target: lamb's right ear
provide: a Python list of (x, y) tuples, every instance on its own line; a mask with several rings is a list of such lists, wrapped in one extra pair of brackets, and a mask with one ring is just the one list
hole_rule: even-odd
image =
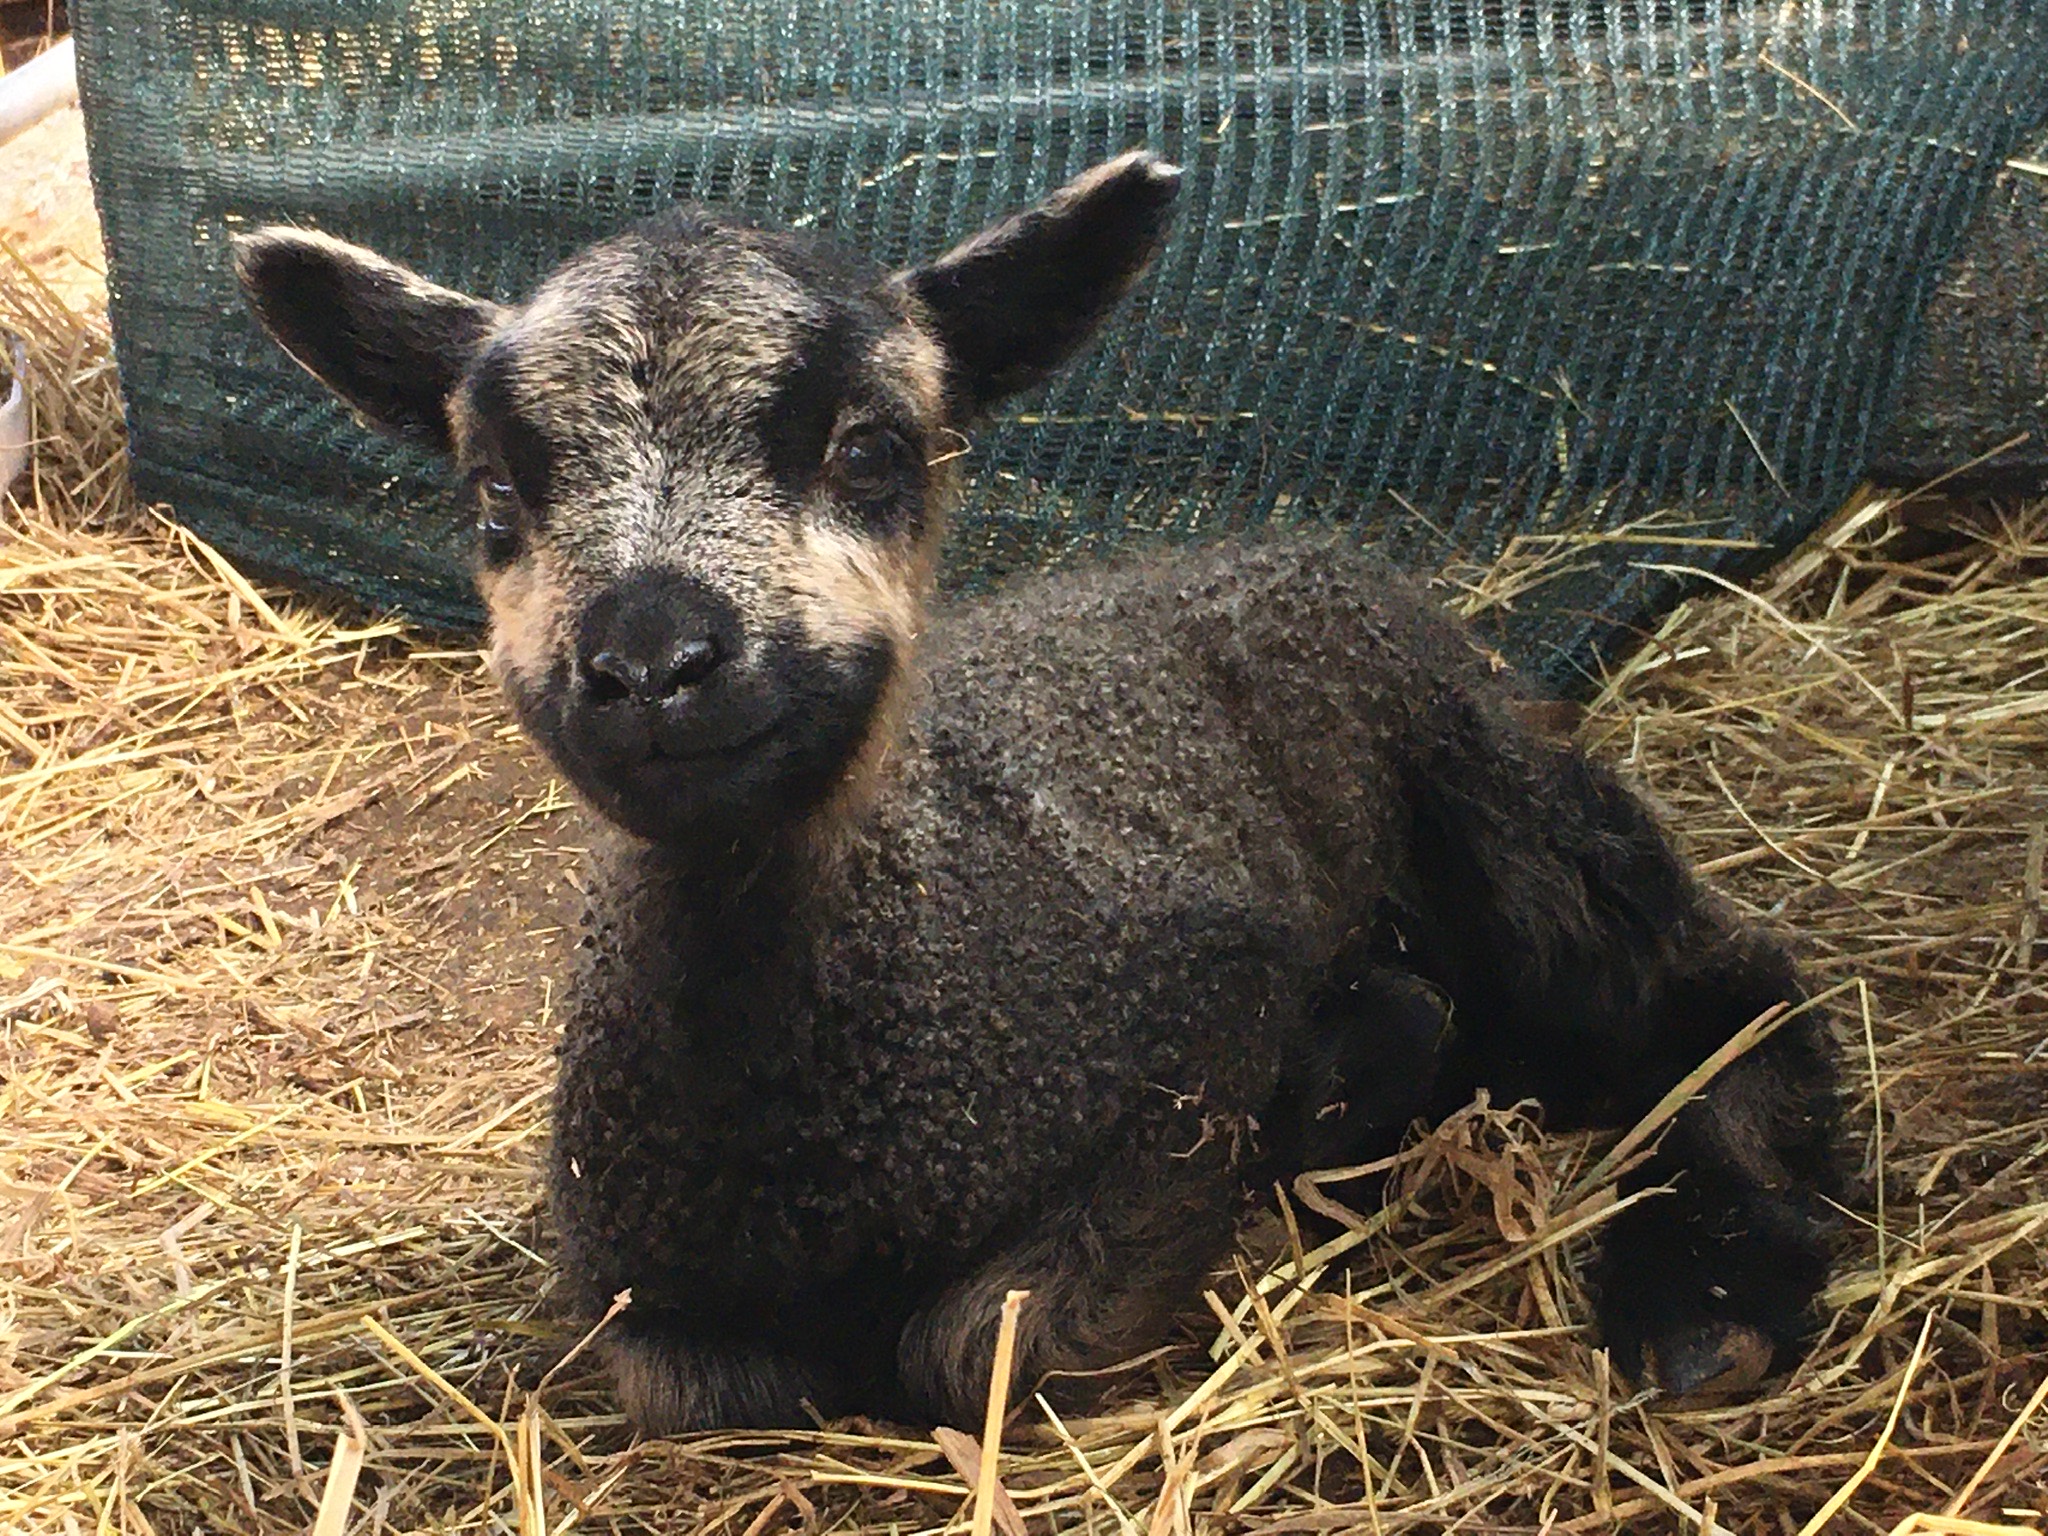
[(450, 447), (446, 401), (501, 312), (497, 306), (434, 284), (368, 250), (315, 232), (273, 225), (234, 240), (235, 271), (262, 325), (288, 354), (373, 424), (445, 453)]

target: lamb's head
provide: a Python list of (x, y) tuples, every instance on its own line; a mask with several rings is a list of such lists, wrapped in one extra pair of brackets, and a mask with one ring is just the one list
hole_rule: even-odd
[(894, 275), (811, 236), (762, 231), (697, 210), (673, 212), (573, 256), (520, 305), (501, 306), (445, 289), (368, 251), (310, 232), (272, 226), (237, 242), (237, 272), (263, 324), (287, 352), (371, 422), (443, 450), (466, 477), (478, 502), (478, 580), (492, 619), (491, 658), (525, 728), (600, 811), (639, 836), (681, 843), (794, 824), (847, 805), (888, 747), (918, 632), (963, 430), (997, 399), (1042, 380), (1081, 344), (1154, 255), (1166, 228), (1179, 173), (1150, 155), (1130, 154), (1101, 166), (928, 264)]

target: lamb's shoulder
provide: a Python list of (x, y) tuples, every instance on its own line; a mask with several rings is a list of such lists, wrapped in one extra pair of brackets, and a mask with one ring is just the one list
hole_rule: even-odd
[[(1135, 1135), (1199, 1135), (1203, 1114), (1247, 1114), (1270, 1090), (1284, 1032), (1329, 948), (1330, 913), (1279, 819), (1249, 777), (1176, 778), (1173, 743), (1156, 738), (1159, 715), (1105, 706), (1089, 728), (1117, 738), (1117, 750), (1070, 755), (1056, 730), (1034, 739), (1017, 718), (936, 707), (912, 734), (900, 783), (839, 876), (838, 920), (817, 930), (815, 982), (833, 1081), (845, 1087), (858, 1143), (898, 1157), (898, 1175), (956, 1212), (999, 1207), (1037, 1183), (1076, 1176)], [(980, 697), (1019, 702), (1019, 692), (989, 684)]]

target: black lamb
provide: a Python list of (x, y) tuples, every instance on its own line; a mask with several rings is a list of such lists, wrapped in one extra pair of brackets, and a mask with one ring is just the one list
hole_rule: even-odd
[[(1700, 889), (1641, 802), (1605, 768), (1525, 725), (1513, 689), (1458, 624), (1340, 536), (1282, 535), (1017, 582), (995, 599), (930, 608), (931, 574), (966, 426), (1074, 352), (1146, 266), (1166, 232), (1179, 173), (1150, 155), (1115, 159), (929, 264), (894, 275), (810, 237), (677, 210), (580, 253), (512, 307), (470, 298), (328, 236), (273, 227), (238, 244), (239, 271), (263, 322), (288, 352), (372, 421), (447, 451), (475, 486), (494, 665), (525, 728), (611, 826), (594, 857), (589, 935), (567, 995), (550, 1192), (571, 1294), (591, 1314), (627, 1288), (634, 1300), (604, 1337), (625, 1409), (647, 1431), (804, 1423), (804, 1408), (979, 1418), (1003, 1294), (1028, 1287), (1018, 1374), (1090, 1368), (1155, 1343), (1228, 1243), (1246, 1181), (1368, 1155), (1476, 1089), (1541, 1100), (1555, 1124), (1629, 1123), (1751, 1019), (1802, 994), (1786, 950)], [(1833, 1046), (1822, 1023), (1798, 1015), (1718, 1075), (1630, 1186), (1670, 1185), (1612, 1221), (1597, 1278), (1599, 1323), (1624, 1369), (1685, 1392), (1791, 1350), (1827, 1269), (1825, 1195), (1836, 1184)]]

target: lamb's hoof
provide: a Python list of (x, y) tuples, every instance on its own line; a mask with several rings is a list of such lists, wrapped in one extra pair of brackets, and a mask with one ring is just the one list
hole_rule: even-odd
[(1644, 1346), (1645, 1375), (1667, 1400), (1682, 1400), (1688, 1403), (1746, 1395), (1768, 1375), (1776, 1350), (1773, 1340), (1760, 1329), (1741, 1323), (1717, 1321), (1674, 1332)]

